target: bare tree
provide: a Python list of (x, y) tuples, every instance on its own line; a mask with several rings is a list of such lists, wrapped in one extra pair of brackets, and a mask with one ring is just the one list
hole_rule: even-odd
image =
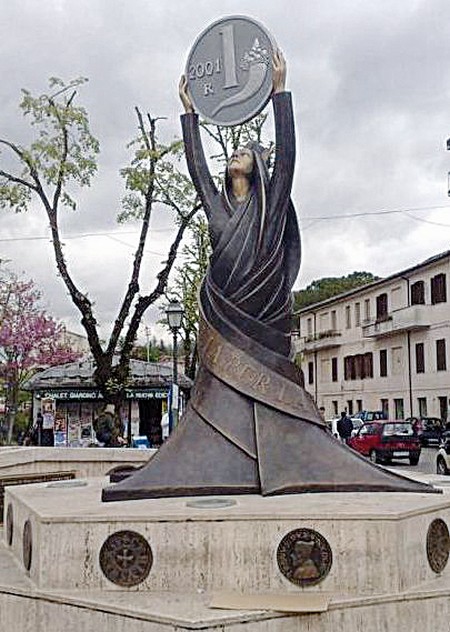
[[(166, 145), (159, 143), (157, 131), (160, 119), (145, 115), (137, 108), (138, 136), (130, 145), (134, 152), (131, 164), (121, 171), (127, 191), (118, 221), (134, 218), (142, 220), (139, 239), (133, 258), (132, 272), (108, 341), (102, 345), (93, 303), (86, 292), (81, 290), (72, 276), (66, 261), (58, 222), (61, 207), (77, 208), (72, 192), (73, 185), (88, 187), (97, 169), (98, 142), (90, 132), (87, 111), (76, 103), (77, 89), (87, 81), (83, 77), (66, 83), (54, 77), (49, 83), (52, 94), (45, 94), (35, 97), (24, 89), (20, 106), (24, 115), (30, 118), (35, 134), (28, 147), (0, 137), (0, 206), (19, 212), (26, 211), (34, 197), (39, 200), (49, 222), (56, 266), (74, 304), (79, 311), (96, 367), (94, 379), (104, 398), (120, 407), (124, 397), (128, 378), (131, 353), (142, 317), (149, 306), (164, 294), (184, 232), (200, 207), (189, 179), (177, 169), (177, 162), (183, 150), (180, 139)], [(147, 296), (140, 295), (140, 272), (153, 209), (156, 204), (163, 204), (176, 213), (177, 232), (153, 289)]]

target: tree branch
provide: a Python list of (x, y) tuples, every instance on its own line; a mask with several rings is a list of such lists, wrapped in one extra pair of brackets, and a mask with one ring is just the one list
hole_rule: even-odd
[[(68, 142), (68, 135), (67, 128), (64, 124), (52, 99), (48, 99), (54, 110), (55, 118), (57, 119), (61, 129), (63, 144), (63, 150), (58, 172), (57, 180), (53, 198), (53, 209), (57, 208), (61, 194), (64, 180), (64, 169), (69, 151)], [(69, 107), (76, 93), (74, 90), (66, 105), (66, 112)]]
[(8, 147), (22, 160), (24, 159), (24, 151), (18, 146), (11, 142), (4, 139), (0, 139), (0, 144), (2, 144)]
[(175, 238), (170, 248), (166, 264), (162, 270), (158, 273), (156, 286), (150, 294), (139, 299), (135, 307), (125, 338), (121, 353), (119, 365), (125, 367), (129, 361), (140, 323), (141, 319), (147, 308), (163, 295), (167, 286), (169, 276), (175, 261), (178, 249), (183, 237), (184, 232), (195, 215), (202, 207), (201, 203), (197, 203), (187, 215), (183, 216)]
[(57, 219), (57, 208), (53, 209), (45, 205), (50, 224), (54, 252), (58, 271), (70, 295), (73, 302), (81, 314), (82, 318), (82, 323), (85, 329), (94, 359), (98, 362), (104, 354), (97, 331), (97, 322), (93, 314), (92, 304), (85, 294), (79, 291), (72, 279), (68, 271), (63, 252), (59, 233), (59, 229)]
[(149, 180), (145, 196), (145, 205), (138, 245), (134, 257), (132, 272), (128, 288), (117, 317), (115, 321), (108, 345), (107, 354), (112, 357), (115, 351), (126, 319), (130, 311), (132, 302), (139, 290), (139, 278), (146, 240), (148, 234), (151, 215), (153, 206), (154, 184), (154, 177), (158, 158), (156, 158), (156, 123), (158, 119), (153, 119), (147, 114), (150, 126), (150, 130), (148, 134), (140, 110), (136, 107), (135, 109), (143, 141), (150, 154), (149, 163)]
[(37, 191), (37, 187), (31, 183), (24, 180), (23, 179), (8, 173), (2, 170), (0, 170), (0, 176), (2, 176), (8, 180), (8, 181), (13, 182), (17, 184), (19, 184), (27, 188)]

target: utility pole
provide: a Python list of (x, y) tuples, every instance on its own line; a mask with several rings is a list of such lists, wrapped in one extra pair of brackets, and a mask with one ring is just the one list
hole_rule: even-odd
[[(450, 197), (450, 172), (448, 172), (448, 176), (447, 185), (448, 196)], [(448, 150), (450, 151), (450, 138), (448, 138), (446, 143), (447, 149)]]

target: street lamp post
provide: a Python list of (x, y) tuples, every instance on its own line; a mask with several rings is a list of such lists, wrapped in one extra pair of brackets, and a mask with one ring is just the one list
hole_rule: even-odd
[(166, 310), (167, 322), (173, 336), (173, 367), (172, 402), (171, 409), (169, 412), (169, 433), (177, 425), (178, 417), (178, 407), (179, 403), (178, 390), (178, 366), (177, 361), (178, 357), (177, 340), (177, 335), (180, 328), (184, 311), (183, 307), (178, 301), (171, 301)]
[(148, 363), (150, 360), (150, 329), (146, 324), (145, 326), (146, 346), (146, 359)]

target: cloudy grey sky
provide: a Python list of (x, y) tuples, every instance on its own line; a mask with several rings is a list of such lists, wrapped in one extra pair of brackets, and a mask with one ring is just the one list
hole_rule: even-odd
[[(365, 270), (382, 276), (393, 273), (449, 248), (450, 206), (447, 194), (447, 173), (450, 169), (450, 155), (444, 144), (450, 133), (450, 3), (446, 0), (304, 0), (220, 0), (0, 0), (0, 137), (25, 142), (28, 131), (18, 109), (22, 86), (38, 93), (45, 91), (50, 75), (69, 79), (82, 75), (91, 81), (81, 90), (79, 100), (89, 111), (92, 130), (101, 143), (100, 170), (90, 189), (78, 194), (79, 210), (64, 213), (62, 225), (68, 260), (77, 283), (93, 298), (105, 336), (126, 287), (138, 226), (130, 224), (119, 229), (115, 220), (123, 190), (118, 172), (128, 159), (126, 144), (136, 133), (134, 106), (167, 118), (161, 129), (166, 140), (179, 133), (178, 81), (193, 41), (204, 28), (223, 15), (244, 14), (256, 18), (272, 32), (288, 62), (288, 86), (294, 97), (299, 151), (293, 196), (300, 221), (303, 245), (302, 264), (296, 287), (303, 287), (313, 279)], [(61, 280), (56, 276), (45, 218), (38, 206), (24, 216), (1, 212), (0, 257), (10, 258), (13, 268), (34, 279), (43, 292), (49, 310), (81, 334), (78, 316), (68, 299)], [(142, 284), (143, 291), (150, 290), (173, 233), (172, 217), (162, 211), (155, 213), (153, 234), (148, 246)], [(147, 317), (148, 325), (158, 317), (153, 310)]]

